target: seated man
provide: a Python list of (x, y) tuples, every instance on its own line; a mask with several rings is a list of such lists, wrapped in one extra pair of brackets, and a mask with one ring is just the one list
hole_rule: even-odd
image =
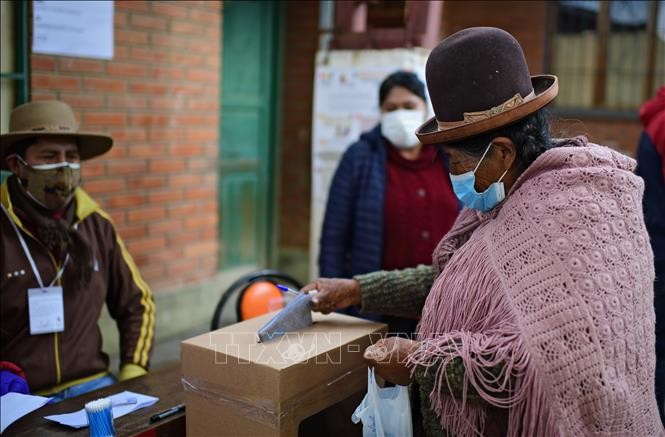
[(109, 217), (80, 187), (80, 162), (103, 154), (112, 147), (112, 139), (106, 135), (80, 132), (72, 110), (66, 103), (55, 101), (30, 102), (16, 108), (11, 112), (9, 133), (0, 136), (0, 164), (13, 173), (1, 186), (0, 306), (1, 319), (0, 360), (13, 363), (23, 370), (31, 392), (63, 399), (109, 385), (117, 381), (108, 371), (109, 358), (102, 350), (102, 336), (97, 324), (104, 301), (120, 332), (121, 365), (120, 380), (146, 374), (154, 331), (155, 309), (150, 289), (144, 281)]

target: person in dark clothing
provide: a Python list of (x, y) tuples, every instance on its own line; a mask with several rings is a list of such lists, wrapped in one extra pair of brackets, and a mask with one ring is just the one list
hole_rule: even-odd
[(640, 117), (644, 130), (640, 138), (637, 154), (637, 174), (643, 178), (645, 183), (643, 202), (645, 221), (649, 234), (654, 255), (655, 274), (654, 291), (654, 302), (656, 317), (656, 394), (661, 419), (665, 424), (665, 86), (661, 86), (654, 98), (643, 105), (640, 111)]
[[(382, 122), (371, 130), (362, 134), (359, 140), (348, 148), (342, 157), (331, 184), (321, 235), (319, 265), (321, 277), (349, 277), (378, 270), (392, 270), (431, 264), (433, 251), (437, 243), (451, 227), (460, 208), (449, 179), (447, 161), (432, 148), (423, 148), (414, 132), (424, 121), (427, 115), (424, 83), (413, 73), (398, 70), (383, 81), (379, 90), (379, 102)], [(414, 331), (417, 319), (384, 318), (393, 333)], [(347, 312), (356, 315), (360, 314), (351, 307)]]

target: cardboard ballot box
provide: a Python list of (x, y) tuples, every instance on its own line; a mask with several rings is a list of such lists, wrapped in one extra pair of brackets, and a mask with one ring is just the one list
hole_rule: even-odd
[[(257, 330), (276, 314), (271, 313), (183, 341), (181, 350), (182, 378), (186, 396), (187, 434), (191, 436), (297, 436), (300, 421), (357, 393), (366, 391), (367, 369), (362, 357), (365, 348), (379, 339), (387, 330), (387, 325), (335, 313), (329, 315), (313, 314), (314, 324), (306, 329), (288, 334), (265, 343), (258, 343)], [(350, 416), (345, 419), (351, 423)]]

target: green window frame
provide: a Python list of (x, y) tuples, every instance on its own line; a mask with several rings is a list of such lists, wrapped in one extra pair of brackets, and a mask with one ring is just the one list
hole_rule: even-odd
[[(29, 100), (29, 63), (28, 32), (28, 13), (29, 1), (18, 1), (10, 1), (13, 8), (14, 32), (14, 67), (13, 71), (0, 71), (0, 80), (3, 84), (7, 81), (14, 81), (13, 108)], [(0, 182), (3, 182), (10, 173), (5, 171), (0, 171)]]
[(28, 2), (24, 1), (12, 1), (14, 9), (15, 37), (15, 70), (10, 72), (0, 71), (0, 80), (11, 80), (15, 81), (15, 107), (28, 101), (29, 95), (29, 62), (28, 39)]

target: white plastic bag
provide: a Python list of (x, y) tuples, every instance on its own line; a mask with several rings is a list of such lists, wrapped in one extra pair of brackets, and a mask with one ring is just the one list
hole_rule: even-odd
[(352, 420), (355, 424), (362, 420), (363, 426), (363, 437), (409, 437), (413, 436), (410, 402), (407, 386), (400, 386), (381, 388), (377, 385), (373, 369), (368, 369), (368, 389), (365, 397), (352, 415)]

